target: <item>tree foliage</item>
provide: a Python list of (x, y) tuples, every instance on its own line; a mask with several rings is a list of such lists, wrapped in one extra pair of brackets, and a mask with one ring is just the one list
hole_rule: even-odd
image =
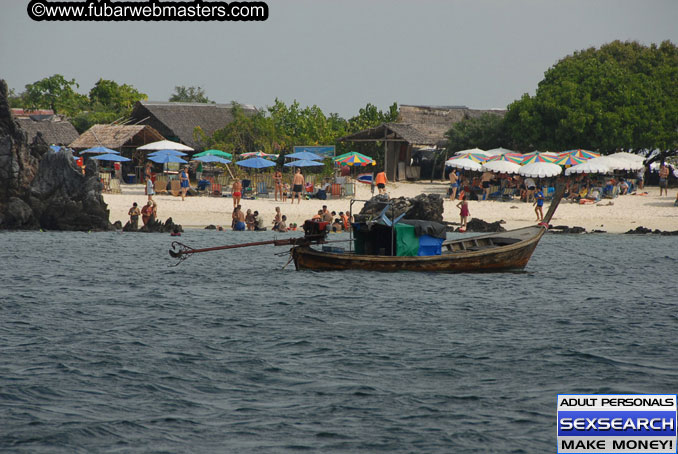
[(520, 149), (562, 150), (574, 148), (584, 148), (609, 153), (619, 149), (648, 149), (675, 150), (678, 146), (678, 48), (668, 41), (647, 47), (635, 42), (614, 41), (597, 49), (593, 48), (577, 52), (561, 60), (547, 71), (534, 96), (526, 95), (509, 105), (505, 121), (508, 133)]
[(197, 87), (193, 86), (185, 87), (187, 86), (175, 86), (175, 90), (168, 100), (171, 102), (182, 102), (205, 103), (215, 103), (206, 96), (204, 89), (198, 86)]
[(453, 152), (476, 147), (483, 149), (489, 149), (501, 147), (506, 147), (510, 145), (510, 140), (506, 133), (503, 117), (499, 115), (487, 113), (484, 113), (478, 117), (465, 119), (453, 125), (452, 127), (446, 134), (448, 141), (447, 151)]
[(68, 80), (58, 73), (25, 86), (25, 91), (21, 96), (23, 107), (27, 109), (50, 109), (59, 114), (73, 115), (87, 107), (88, 102), (88, 98), (84, 95), (77, 93), (74, 88), (78, 88), (79, 86), (74, 79)]

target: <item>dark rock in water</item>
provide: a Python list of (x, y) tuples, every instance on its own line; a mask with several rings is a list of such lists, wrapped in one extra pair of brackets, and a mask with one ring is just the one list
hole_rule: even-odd
[(552, 226), (548, 229), (550, 233), (563, 234), (579, 234), (586, 233), (586, 229), (582, 227), (577, 226), (571, 227), (564, 225), (560, 225), (556, 226)]
[(171, 217), (163, 223), (160, 221), (152, 219), (145, 225), (135, 228), (129, 220), (122, 229), (125, 232), (161, 233), (183, 232), (182, 226), (174, 223)]
[(591, 233), (607, 233), (606, 231), (597, 229), (593, 229)]
[(636, 229), (632, 229), (626, 232), (626, 234), (648, 234), (653, 233), (651, 229), (646, 228), (642, 226), (638, 226)]
[(503, 232), (507, 230), (500, 225), (505, 221), (498, 221), (491, 223), (482, 220), (477, 218), (473, 218), (467, 222), (466, 231), (469, 232)]
[(30, 145), (25, 132), (21, 130), (15, 122), (9, 109), (7, 97), (8, 90), (5, 82), (0, 80), (0, 229), (11, 229), (88, 230), (108, 230), (112, 227), (108, 220), (109, 213), (101, 195), (101, 186), (95, 161), (88, 161), (86, 176), (75, 165), (71, 152), (64, 149), (56, 153), (51, 152), (39, 133)]
[(121, 230), (123, 229), (123, 225), (122, 225), (121, 221), (118, 220), (113, 223), (113, 228), (116, 230)]
[(214, 225), (209, 225), (204, 228), (207, 230), (215, 230), (218, 228)]
[(674, 231), (665, 231), (661, 232), (661, 235), (666, 236), (678, 236), (678, 230)]
[(444, 210), (442, 197), (437, 194), (421, 194), (413, 198), (400, 197), (398, 198), (390, 199), (385, 195), (377, 195), (365, 204), (359, 213), (354, 215), (356, 222), (364, 222), (377, 216), (385, 208), (390, 201), (391, 204), (386, 213), (387, 217), (390, 219), (396, 218), (405, 212), (404, 219), (411, 219), (432, 221), (442, 223)]

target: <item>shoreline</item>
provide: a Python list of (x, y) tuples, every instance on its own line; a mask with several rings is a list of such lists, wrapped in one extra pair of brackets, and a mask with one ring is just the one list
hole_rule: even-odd
[[(647, 185), (643, 190), (648, 195), (625, 195), (612, 199), (604, 199), (595, 204), (583, 205), (561, 202), (551, 222), (552, 226), (584, 227), (588, 233), (598, 229), (613, 234), (625, 233), (640, 226), (653, 230), (672, 231), (678, 229), (678, 207), (674, 206), (675, 194), (659, 197), (659, 187)], [(203, 229), (209, 225), (221, 226), (230, 230), (232, 206), (232, 197), (189, 196), (182, 202), (180, 197), (168, 195), (155, 195), (154, 199), (158, 205), (158, 218), (163, 221), (170, 217), (185, 229)], [(270, 230), (276, 205), (280, 206), (282, 213), (287, 215), (288, 223), (302, 224), (306, 219), (310, 219), (325, 204), (331, 212), (349, 211), (350, 199), (304, 200), (300, 203), (277, 202), (272, 197), (251, 200), (241, 199), (243, 210), (259, 211), (266, 227)], [(488, 222), (505, 221), (503, 227), (509, 230), (537, 224), (532, 204), (515, 201), (469, 201), (470, 219), (478, 218)], [(437, 193), (444, 197), (443, 219), (448, 222), (459, 222), (459, 210), (456, 206), (457, 201), (451, 201), (446, 196), (448, 184), (444, 182), (424, 183), (399, 182), (388, 184), (387, 190), (392, 199), (403, 196), (411, 198), (423, 193)], [(122, 194), (102, 194), (110, 212), (109, 222), (121, 221), (124, 225), (129, 218), (127, 212), (134, 201), (143, 206), (147, 200), (143, 185), (122, 185)], [(371, 199), (370, 186), (357, 183), (354, 198), (364, 200)], [(354, 204), (354, 208), (360, 209), (360, 204)], [(550, 202), (545, 202), (545, 212)]]

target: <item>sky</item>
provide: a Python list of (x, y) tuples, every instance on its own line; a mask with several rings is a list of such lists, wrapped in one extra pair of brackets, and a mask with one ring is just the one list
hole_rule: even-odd
[(37, 22), (27, 16), (28, 0), (0, 0), (0, 77), (19, 93), (28, 84), (57, 73), (80, 83), (79, 92), (87, 93), (100, 77), (131, 85), (155, 101), (167, 101), (177, 85), (200, 86), (214, 102), (238, 102), (264, 108), (277, 98), (287, 103), (297, 100), (302, 106), (317, 105), (326, 113), (335, 112), (346, 118), (354, 115), (369, 102), (384, 110), (393, 103), (423, 105), (465, 105), (473, 109), (503, 108), (526, 93), (533, 94), (547, 69), (572, 52), (616, 40), (636, 40), (646, 45), (668, 40), (678, 44), (678, 1), (672, 0), (416, 0), (269, 0), (269, 19), (263, 22)]

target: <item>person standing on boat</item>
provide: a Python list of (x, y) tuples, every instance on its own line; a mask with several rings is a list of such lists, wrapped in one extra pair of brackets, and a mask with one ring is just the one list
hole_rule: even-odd
[(465, 232), (467, 224), (467, 218), (471, 215), (468, 207), (468, 203), (466, 199), (466, 195), (465, 194), (461, 196), (461, 201), (457, 205), (458, 208), (460, 208), (460, 218), (461, 220), (459, 230), (461, 232)]
[(386, 175), (384, 171), (378, 172), (375, 178), (375, 182), (379, 191), (379, 194), (385, 194), (386, 192), (386, 185), (388, 182)]
[(293, 187), (292, 192), (291, 203), (293, 204), (295, 196), (298, 200), (298, 204), (300, 204), (301, 196), (304, 190), (305, 182), (303, 174), (301, 173), (301, 169), (297, 168), (295, 174), (293, 178)]
[(544, 196), (543, 192), (541, 188), (537, 188), (537, 191), (535, 195), (535, 200), (532, 206), (535, 206), (535, 211), (537, 218), (537, 222), (542, 222), (544, 217), (542, 209), (544, 202)]

